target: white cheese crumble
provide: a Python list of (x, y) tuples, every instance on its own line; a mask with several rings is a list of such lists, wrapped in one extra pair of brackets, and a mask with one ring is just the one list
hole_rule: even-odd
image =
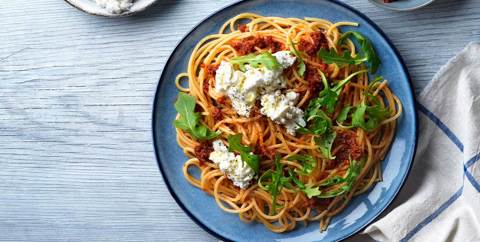
[(245, 72), (235, 70), (231, 63), (224, 61), (221, 62), (219, 67), (216, 72), (215, 80), (216, 80), (215, 88), (217, 92), (226, 93), (232, 101), (232, 106), (239, 115), (247, 117), (249, 116), (251, 109), (254, 105), (256, 100), (259, 95), (274, 91), (286, 87), (286, 81), (282, 74), (284, 69), (290, 67), (295, 62), (296, 57), (291, 55), (290, 51), (280, 51), (273, 54), (273, 55), (282, 68), (275, 70), (271, 70), (265, 67), (258, 68), (254, 68), (248, 65), (245, 66), (246, 70)]
[(232, 152), (229, 152), (226, 146), (219, 140), (212, 142), (214, 151), (209, 154), (209, 159), (219, 166), (220, 170), (232, 181), (234, 185), (239, 187), (243, 189), (247, 188), (250, 182), (254, 178), (255, 173), (251, 167), (247, 165), (247, 163), (242, 160), (240, 155), (236, 155)]
[(115, 14), (119, 14), (123, 12), (128, 11), (133, 4), (133, 0), (95, 0), (97, 5), (98, 5), (103, 8), (110, 13)]
[(216, 82), (215, 87), (216, 91), (222, 93), (226, 93), (232, 101), (232, 105), (235, 110), (239, 115), (244, 116), (249, 116), (250, 111), (254, 104), (257, 96), (256, 83), (253, 77), (256, 73), (250, 73), (249, 76), (242, 72), (237, 70), (235, 71), (232, 64), (223, 60), (216, 72), (215, 80)]
[(289, 134), (294, 135), (296, 130), (299, 126), (304, 127), (306, 123), (303, 118), (304, 113), (302, 110), (295, 106), (298, 96), (298, 94), (292, 91), (288, 92), (285, 94), (281, 94), (280, 90), (278, 90), (273, 93), (266, 94), (261, 97), (261, 103), (262, 107), (260, 111), (264, 115), (268, 117), (273, 121), (284, 126)]
[(289, 67), (295, 63), (296, 57), (292, 56), (290, 51), (279, 51), (273, 54), (279, 63), (285, 69)]

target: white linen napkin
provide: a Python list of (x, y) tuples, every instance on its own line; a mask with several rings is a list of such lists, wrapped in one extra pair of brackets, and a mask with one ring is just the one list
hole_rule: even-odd
[(384, 216), (366, 228), (364, 232), (377, 241), (457, 241), (461, 242), (480, 241), (480, 160), (480, 84), (480, 43), (471, 43), (436, 74), (434, 78), (420, 95), (417, 101), (419, 128), (419, 136), (417, 150), (412, 169), (403, 188)]

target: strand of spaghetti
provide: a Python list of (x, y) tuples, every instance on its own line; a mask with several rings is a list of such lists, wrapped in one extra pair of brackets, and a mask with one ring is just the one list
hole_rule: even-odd
[(220, 33), (224, 33), (226, 28), (226, 27), (230, 25), (230, 28), (234, 30), (235, 28), (234, 24), (239, 20), (242, 19), (253, 19), (262, 17), (262, 16), (252, 13), (241, 13), (230, 19), (220, 28)]
[(191, 184), (200, 188), (201, 187), (200, 182), (192, 177), (188, 174), (188, 170), (189, 166), (194, 165), (192, 166), (197, 166), (198, 162), (199, 161), (195, 158), (193, 159), (191, 159), (186, 162), (183, 167), (183, 171), (184, 175), (186, 178)]
[(259, 116), (256, 117), (250, 118), (231, 118), (222, 120), (215, 125), (214, 128), (214, 129), (218, 129), (218, 127), (226, 123), (237, 123), (235, 124), (251, 122), (259, 119), (261, 117)]
[[(253, 206), (253, 204), (247, 204), (249, 205), (242, 204), (242, 207), (238, 207), (235, 202), (227, 199), (222, 199), (222, 201), (220, 201), (219, 189), (220, 185), (225, 178), (226, 180), (226, 176), (222, 176), (215, 182), (214, 189), (214, 196), (217, 203), (219, 207), (223, 209), (225, 211), (231, 213), (241, 213), (251, 209)], [(224, 202), (230, 205), (233, 209), (228, 208), (224, 206), (222, 202)]]
[(389, 118), (381, 122), (381, 124), (389, 123), (394, 121), (398, 119), (401, 114), (403, 110), (403, 107), (400, 101), (397, 96), (394, 95), (392, 96), (394, 100), (396, 105), (397, 105), (397, 110), (396, 114)]

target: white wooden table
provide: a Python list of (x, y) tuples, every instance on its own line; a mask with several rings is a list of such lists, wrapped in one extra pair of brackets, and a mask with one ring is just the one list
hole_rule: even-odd
[[(214, 239), (191, 221), (176, 204), (168, 192), (157, 167), (153, 150), (151, 134), (151, 112), (154, 93), (161, 70), (168, 56), (181, 37), (203, 18), (233, 1), (203, 0), (160, 1), (154, 8), (138, 16), (116, 19), (91, 16), (77, 10), (60, 0), (31, 1), (27, 0), (0, 0), (0, 240), (47, 241), (209, 241)], [(470, 41), (480, 39), (480, 0), (440, 0), (421, 10), (410, 12), (393, 12), (377, 8), (364, 0), (347, 0), (346, 2), (364, 12), (384, 30), (401, 52), (409, 68), (418, 94), (440, 66)]]

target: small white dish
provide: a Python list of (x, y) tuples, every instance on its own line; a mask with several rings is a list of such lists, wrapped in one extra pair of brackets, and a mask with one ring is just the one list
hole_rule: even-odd
[(389, 3), (384, 3), (384, 0), (368, 0), (377, 6), (388, 9), (392, 10), (401, 11), (405, 11), (414, 10), (428, 5), (434, 1), (435, 0), (400, 0)]
[(96, 4), (96, 0), (65, 0), (65, 2), (82, 11), (90, 14), (102, 16), (111, 17), (129, 16), (142, 11), (153, 5), (157, 0), (134, 0), (132, 6), (126, 11), (119, 13), (112, 13), (108, 11), (104, 8)]

